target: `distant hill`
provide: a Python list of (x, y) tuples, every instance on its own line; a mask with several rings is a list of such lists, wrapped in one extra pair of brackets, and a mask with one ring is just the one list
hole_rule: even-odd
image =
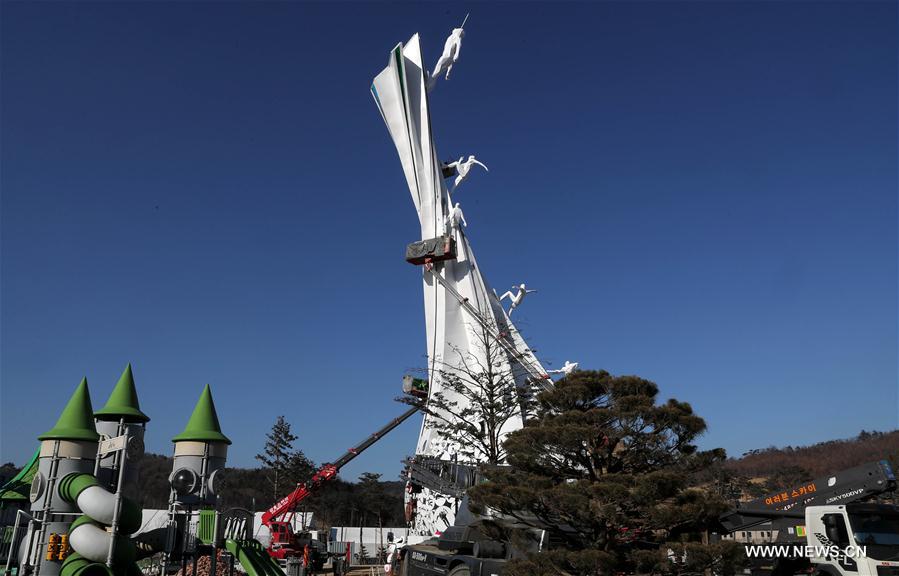
[(750, 451), (739, 458), (727, 459), (715, 480), (723, 491), (733, 500), (748, 500), (792, 485), (863, 464), (887, 459), (895, 472), (899, 467), (899, 431), (871, 432), (863, 431), (855, 438), (822, 442), (808, 446), (758, 449)]
[(737, 459), (729, 459), (725, 466), (729, 470), (747, 477), (771, 477), (786, 469), (801, 469), (814, 478), (872, 461), (887, 459), (893, 463), (895, 471), (899, 458), (899, 429), (889, 432), (861, 432), (857, 438), (827, 441), (808, 446), (796, 447), (789, 446), (782, 448), (771, 447), (759, 450), (754, 450)]
[[(327, 526), (353, 525), (378, 526), (379, 518), (382, 526), (404, 526), (403, 509), (404, 482), (398, 481), (381, 481), (370, 487), (336, 478), (324, 485), (305, 502), (306, 508), (299, 509), (314, 512), (317, 523)], [(239, 507), (255, 511), (267, 510), (274, 502), (275, 498), (264, 469), (227, 468), (226, 488), (222, 503), (223, 507)], [(149, 453), (139, 462), (140, 494), (135, 496), (142, 508), (167, 508), (170, 488), (168, 478), (172, 470), (172, 457)], [(285, 496), (290, 490), (284, 489), (278, 498)]]
[[(894, 470), (899, 470), (899, 429), (888, 432), (861, 432), (856, 438), (829, 441), (801, 447), (771, 447), (752, 451), (739, 458), (728, 459), (710, 481), (719, 482), (736, 499), (752, 498), (798, 482), (822, 476), (865, 463), (885, 459), (891, 462)], [(308, 500), (308, 507), (324, 525), (357, 525), (378, 526), (378, 513), (383, 526), (403, 526), (403, 481), (384, 481), (368, 487), (339, 479), (330, 482)], [(275, 499), (263, 469), (229, 468), (223, 505), (265, 511)], [(168, 479), (172, 465), (171, 457), (147, 453), (139, 464), (140, 494), (136, 497), (143, 508), (167, 508), (170, 489)], [(18, 469), (8, 462), (0, 468), (0, 476), (13, 477)]]
[[(727, 486), (721, 486), (735, 499), (750, 499), (790, 485), (870, 462), (886, 459), (899, 471), (899, 430), (887, 432), (862, 432), (855, 438), (822, 442), (808, 446), (759, 449), (726, 461), (719, 476), (712, 481), (724, 480)], [(367, 493), (359, 484), (338, 479), (329, 483), (308, 500), (308, 510), (315, 512), (320, 521), (327, 525), (360, 525), (359, 511), (365, 511), (361, 522), (367, 525), (377, 525), (377, 513), (380, 509), (382, 525), (403, 526), (403, 483), (399, 481), (380, 482), (376, 494)], [(231, 468), (227, 480), (228, 489), (223, 504), (264, 511), (273, 503), (274, 497), (262, 469)], [(166, 508), (169, 496), (168, 477), (171, 471), (171, 458), (148, 453), (140, 464), (141, 487), (140, 504), (147, 508)]]

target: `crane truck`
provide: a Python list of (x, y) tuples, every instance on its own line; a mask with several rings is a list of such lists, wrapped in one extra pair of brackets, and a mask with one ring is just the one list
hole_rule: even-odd
[(769, 542), (747, 544), (747, 552), (754, 572), (781, 575), (809, 572), (822, 576), (899, 576), (899, 506), (877, 502), (896, 490), (897, 481), (888, 461), (882, 460), (849, 469), (788, 488), (743, 504), (720, 518), (724, 533), (731, 536), (758, 527), (771, 538)]
[(270, 530), (271, 540), (267, 550), (270, 556), (280, 561), (292, 557), (303, 557), (305, 548), (309, 546), (311, 554), (311, 562), (320, 570), (327, 555), (320, 542), (314, 540), (308, 531), (293, 532), (293, 519), (299, 504), (323, 485), (336, 477), (342, 467), (350, 462), (375, 443), (418, 411), (421, 407), (416, 404), (358, 444), (348, 450), (332, 463), (326, 463), (317, 470), (309, 482), (298, 485), (295, 490), (277, 502), (262, 515), (261, 522)]

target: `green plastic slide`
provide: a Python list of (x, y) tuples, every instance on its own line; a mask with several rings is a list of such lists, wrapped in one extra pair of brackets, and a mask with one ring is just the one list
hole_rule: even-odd
[(285, 576), (277, 562), (272, 558), (269, 555), (259, 542), (255, 540), (247, 540), (237, 541), (228, 539), (225, 543), (225, 549), (235, 556), (249, 576)]
[(19, 501), (28, 503), (30, 486), (38, 468), (40, 448), (38, 448), (30, 460), (15, 477), (10, 480), (0, 488), (0, 510), (9, 502)]

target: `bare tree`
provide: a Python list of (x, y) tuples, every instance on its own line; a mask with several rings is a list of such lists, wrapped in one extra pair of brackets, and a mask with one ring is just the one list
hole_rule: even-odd
[[(506, 425), (529, 412), (533, 404), (532, 386), (528, 384), (518, 385), (516, 381), (525, 370), (510, 358), (503, 346), (496, 339), (503, 336), (497, 327), (486, 324), (469, 325), (470, 332), (476, 336), (474, 349), (464, 350), (454, 347), (456, 360), (451, 363), (437, 358), (429, 372), (430, 380), (439, 382), (440, 390), (431, 394), (423, 409), (428, 415), (427, 425), (458, 445), (460, 453), (476, 461), (497, 464), (504, 462), (506, 453), (503, 442)], [(403, 397), (405, 403), (414, 401)]]

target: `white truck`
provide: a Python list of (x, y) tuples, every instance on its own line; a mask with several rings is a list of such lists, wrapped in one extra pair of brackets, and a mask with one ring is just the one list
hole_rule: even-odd
[[(823, 576), (899, 576), (899, 507), (881, 501), (895, 491), (897, 482), (888, 461), (884, 460), (846, 470), (774, 493), (747, 503), (721, 517), (725, 533), (735, 535), (742, 534), (755, 573), (770, 573), (775, 576), (811, 572)], [(759, 538), (746, 542), (746, 534), (767, 534), (770, 539)]]

